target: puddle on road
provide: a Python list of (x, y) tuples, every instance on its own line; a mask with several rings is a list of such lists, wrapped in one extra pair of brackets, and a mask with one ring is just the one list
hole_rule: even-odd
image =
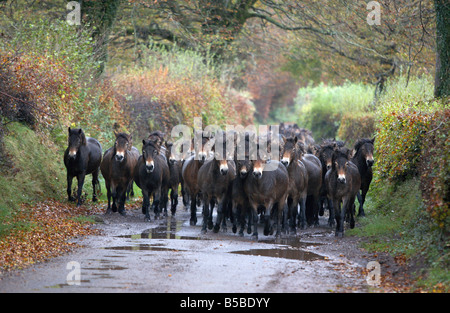
[[(304, 250), (304, 248), (321, 245), (320, 243), (313, 243), (301, 242), (298, 237), (290, 237), (286, 238), (272, 238), (260, 240), (259, 243), (276, 244), (287, 247), (278, 247), (267, 249), (254, 249), (234, 251), (228, 252), (235, 254), (272, 257), (306, 261), (324, 260), (325, 257), (309, 251)], [(214, 238), (206, 238), (203, 236), (193, 237), (195, 236), (180, 236), (176, 233), (181, 230), (183, 224), (183, 220), (178, 221), (171, 219), (166, 222), (168, 223), (144, 231), (140, 234), (125, 235), (117, 236), (121, 238), (142, 239), (198, 240), (210, 240)], [(184, 250), (165, 248), (163, 243), (157, 243), (153, 244), (139, 244), (126, 246), (107, 247), (104, 249), (136, 251), (142, 250), (161, 251), (187, 251)]]
[(102, 249), (112, 250), (116, 250), (137, 251), (175, 251), (173, 252), (181, 251), (185, 251), (187, 250), (173, 249), (169, 248), (161, 247), (161, 245), (155, 244), (156, 245), (150, 244), (137, 244), (139, 245), (124, 246), (120, 246), (106, 247)]
[(193, 236), (180, 236), (175, 233), (181, 230), (183, 224), (183, 220), (177, 221), (172, 219), (168, 220), (166, 225), (162, 225), (152, 228), (145, 230), (140, 234), (124, 235), (116, 236), (120, 238), (141, 239), (172, 239), (193, 240), (208, 240), (207, 238), (203, 238), (200, 236), (195, 237)]
[(305, 261), (310, 261), (321, 260), (325, 259), (324, 257), (315, 253), (298, 249), (272, 248), (274, 249), (254, 249), (239, 251), (233, 251), (229, 253), (245, 255), (262, 256), (279, 258), (290, 259)]

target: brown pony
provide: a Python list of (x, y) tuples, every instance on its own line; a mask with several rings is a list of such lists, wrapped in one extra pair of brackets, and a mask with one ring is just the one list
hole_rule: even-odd
[[(102, 174), (105, 179), (105, 183), (107, 191), (108, 205), (106, 213), (117, 212), (116, 202), (118, 205), (118, 210), (121, 215), (126, 215), (125, 210), (126, 193), (130, 189), (133, 182), (134, 170), (139, 156), (139, 152), (136, 148), (132, 146), (132, 135), (124, 133), (115, 133), (116, 140), (113, 147), (109, 148), (105, 153), (100, 167)], [(111, 205), (111, 196), (113, 201), (112, 208)]]
[(372, 168), (374, 161), (373, 157), (375, 137), (372, 139), (368, 139), (364, 138), (357, 141), (354, 148), (355, 153), (351, 161), (356, 164), (358, 168), (361, 178), (361, 195), (359, 190), (357, 194), (358, 201), (360, 205), (359, 207), (358, 216), (365, 216), (363, 205), (373, 177)]
[(308, 174), (305, 166), (300, 159), (304, 155), (303, 144), (299, 142), (296, 136), (285, 139), (281, 156), (281, 163), (286, 166), (289, 177), (289, 180), (287, 196), (287, 207), (288, 211), (285, 215), (285, 227), (287, 227), (286, 221), (289, 216), (290, 223), (290, 231), (296, 234), (296, 223), (298, 210), (298, 206), (300, 203), (300, 219), (302, 228), (306, 228), (305, 219), (306, 205), (308, 182)]
[(71, 189), (73, 178), (77, 177), (78, 184), (77, 197), (77, 207), (82, 205), (81, 195), (86, 174), (92, 174), (93, 195), (92, 201), (97, 201), (96, 186), (98, 186), (98, 190), (100, 190), (100, 185), (98, 179), (99, 169), (102, 159), (102, 148), (99, 142), (95, 138), (86, 137), (82, 129), (71, 129), (69, 126), (68, 131), (68, 147), (65, 151), (64, 156), (64, 163), (67, 170), (67, 192), (69, 201), (76, 201), (72, 196), (72, 191)]
[(355, 223), (354, 218), (354, 201), (361, 184), (361, 178), (357, 166), (350, 160), (351, 150), (344, 148), (336, 148), (332, 157), (332, 166), (325, 176), (325, 181), (327, 188), (328, 196), (332, 203), (332, 209), (335, 213), (336, 223), (336, 236), (342, 237), (344, 233), (344, 220), (347, 213), (350, 213), (350, 228), (354, 228)]
[(258, 233), (256, 225), (258, 217), (258, 207), (263, 206), (265, 210), (265, 218), (264, 235), (274, 234), (272, 214), (277, 218), (277, 227), (276, 236), (281, 235), (281, 220), (287, 195), (287, 189), (289, 178), (286, 167), (279, 162), (274, 160), (267, 162), (262, 158), (268, 159), (261, 155), (258, 144), (258, 154), (256, 160), (250, 160), (251, 168), (247, 178), (244, 184), (244, 188), (249, 200), (250, 205), (252, 209), (253, 217), (254, 231), (252, 236), (257, 239)]
[(165, 147), (166, 145), (166, 157), (169, 169), (170, 177), (168, 184), (169, 184), (171, 204), (171, 212), (173, 217), (176, 212), (176, 208), (178, 204), (178, 187), (182, 181), (182, 177), (181, 173), (182, 167), (182, 160), (177, 160), (172, 150), (173, 148), (173, 142), (166, 142)]
[(200, 190), (198, 183), (198, 172), (201, 167), (204, 163), (208, 154), (207, 147), (207, 143), (209, 142), (209, 138), (203, 136), (203, 132), (197, 132), (193, 135), (197, 137), (199, 144), (195, 145), (194, 148), (195, 153), (184, 161), (182, 168), (182, 176), (185, 188), (188, 195), (190, 199), (190, 208), (191, 212), (190, 225), (195, 225), (197, 222), (196, 212), (197, 208), (197, 197), (199, 196)]
[(155, 218), (159, 217), (160, 212), (167, 193), (168, 183), (170, 175), (168, 166), (165, 157), (161, 155), (159, 145), (153, 141), (149, 140), (143, 140), (142, 154), (139, 158), (135, 168), (134, 179), (137, 186), (142, 189), (143, 199), (142, 211), (145, 215), (145, 220), (150, 221), (150, 197), (153, 196), (153, 200), (152, 207), (155, 214)]
[[(231, 194), (232, 182), (235, 178), (236, 174), (236, 167), (233, 159), (234, 155), (234, 150), (227, 154), (227, 133), (220, 132), (215, 135), (214, 149), (214, 159), (206, 161), (199, 169), (197, 179), (203, 200), (203, 219), (202, 232), (206, 233), (207, 224), (212, 225), (212, 214), (215, 202), (217, 205), (217, 219), (214, 228), (214, 232), (218, 232), (221, 224), (224, 220), (224, 214), (231, 200)], [(228, 137), (228, 143), (234, 143), (234, 138)], [(224, 228), (226, 231), (226, 225), (224, 222)]]

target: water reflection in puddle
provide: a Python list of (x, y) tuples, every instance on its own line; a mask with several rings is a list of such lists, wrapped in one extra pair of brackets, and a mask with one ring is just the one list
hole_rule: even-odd
[(138, 251), (176, 251), (174, 252), (180, 251), (184, 251), (186, 250), (173, 249), (169, 248), (161, 247), (161, 245), (155, 244), (156, 245), (150, 244), (137, 244), (139, 245), (125, 246), (120, 246), (106, 247), (103, 249), (112, 250), (117, 250)]
[[(236, 254), (258, 256), (262, 256), (307, 261), (324, 260), (325, 257), (309, 251), (303, 250), (308, 247), (322, 245), (319, 243), (313, 243), (301, 242), (299, 237), (292, 237), (263, 239), (258, 241), (260, 243), (266, 243), (272, 245), (281, 245), (278, 247), (263, 249), (255, 249), (232, 251), (230, 253)], [(176, 233), (181, 230), (184, 221), (177, 221), (173, 219), (168, 219), (167, 224), (145, 230), (141, 234), (123, 235), (117, 237), (135, 239), (154, 239), (187, 240), (210, 240), (214, 238), (206, 238), (203, 236), (193, 237), (195, 236), (181, 236)], [(156, 243), (152, 244), (142, 243), (137, 245), (109, 247), (104, 249), (136, 251), (143, 250), (160, 251), (188, 251), (176, 249), (165, 248), (163, 243)], [(235, 237), (236, 240), (246, 240), (239, 237)]]
[(259, 256), (262, 256), (279, 258), (299, 260), (304, 261), (308, 261), (323, 260), (324, 257), (315, 253), (298, 249), (272, 248), (274, 249), (253, 249), (241, 251), (236, 251), (230, 252), (236, 254)]

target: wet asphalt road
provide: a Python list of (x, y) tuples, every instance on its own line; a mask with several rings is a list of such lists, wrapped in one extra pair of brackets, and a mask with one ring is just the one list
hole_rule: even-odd
[[(286, 292), (290, 293), (305, 292), (368, 292), (368, 286), (362, 273), (368, 261), (354, 239), (335, 239), (333, 230), (325, 226), (299, 231), (297, 235), (284, 235), (279, 239), (261, 235), (257, 242), (246, 234), (242, 237), (232, 233), (230, 225), (227, 232), (201, 234), (201, 213), (199, 208), (197, 226), (189, 226), (189, 213), (182, 209), (178, 209), (177, 215), (145, 222), (140, 210), (129, 211), (125, 218), (117, 214), (98, 216), (104, 222), (95, 225), (104, 232), (99, 236), (92, 236), (76, 241), (84, 246), (70, 254), (59, 257), (23, 270), (6, 274), (0, 281), (0, 292), (42, 292), (47, 293), (102, 292), (201, 293), (273, 293)], [(321, 216), (320, 225), (326, 225), (326, 218)]]

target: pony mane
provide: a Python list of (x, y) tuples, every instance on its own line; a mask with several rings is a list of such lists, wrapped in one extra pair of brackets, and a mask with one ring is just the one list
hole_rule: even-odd
[(116, 138), (120, 138), (119, 137), (123, 138), (127, 140), (129, 140), (129, 135), (125, 133), (121, 132), (123, 133), (118, 133), (116, 134)]
[(355, 153), (356, 154), (363, 145), (367, 143), (373, 144), (373, 140), (372, 139), (364, 138), (360, 138), (362, 139), (358, 139), (357, 142), (356, 142), (354, 147)]

